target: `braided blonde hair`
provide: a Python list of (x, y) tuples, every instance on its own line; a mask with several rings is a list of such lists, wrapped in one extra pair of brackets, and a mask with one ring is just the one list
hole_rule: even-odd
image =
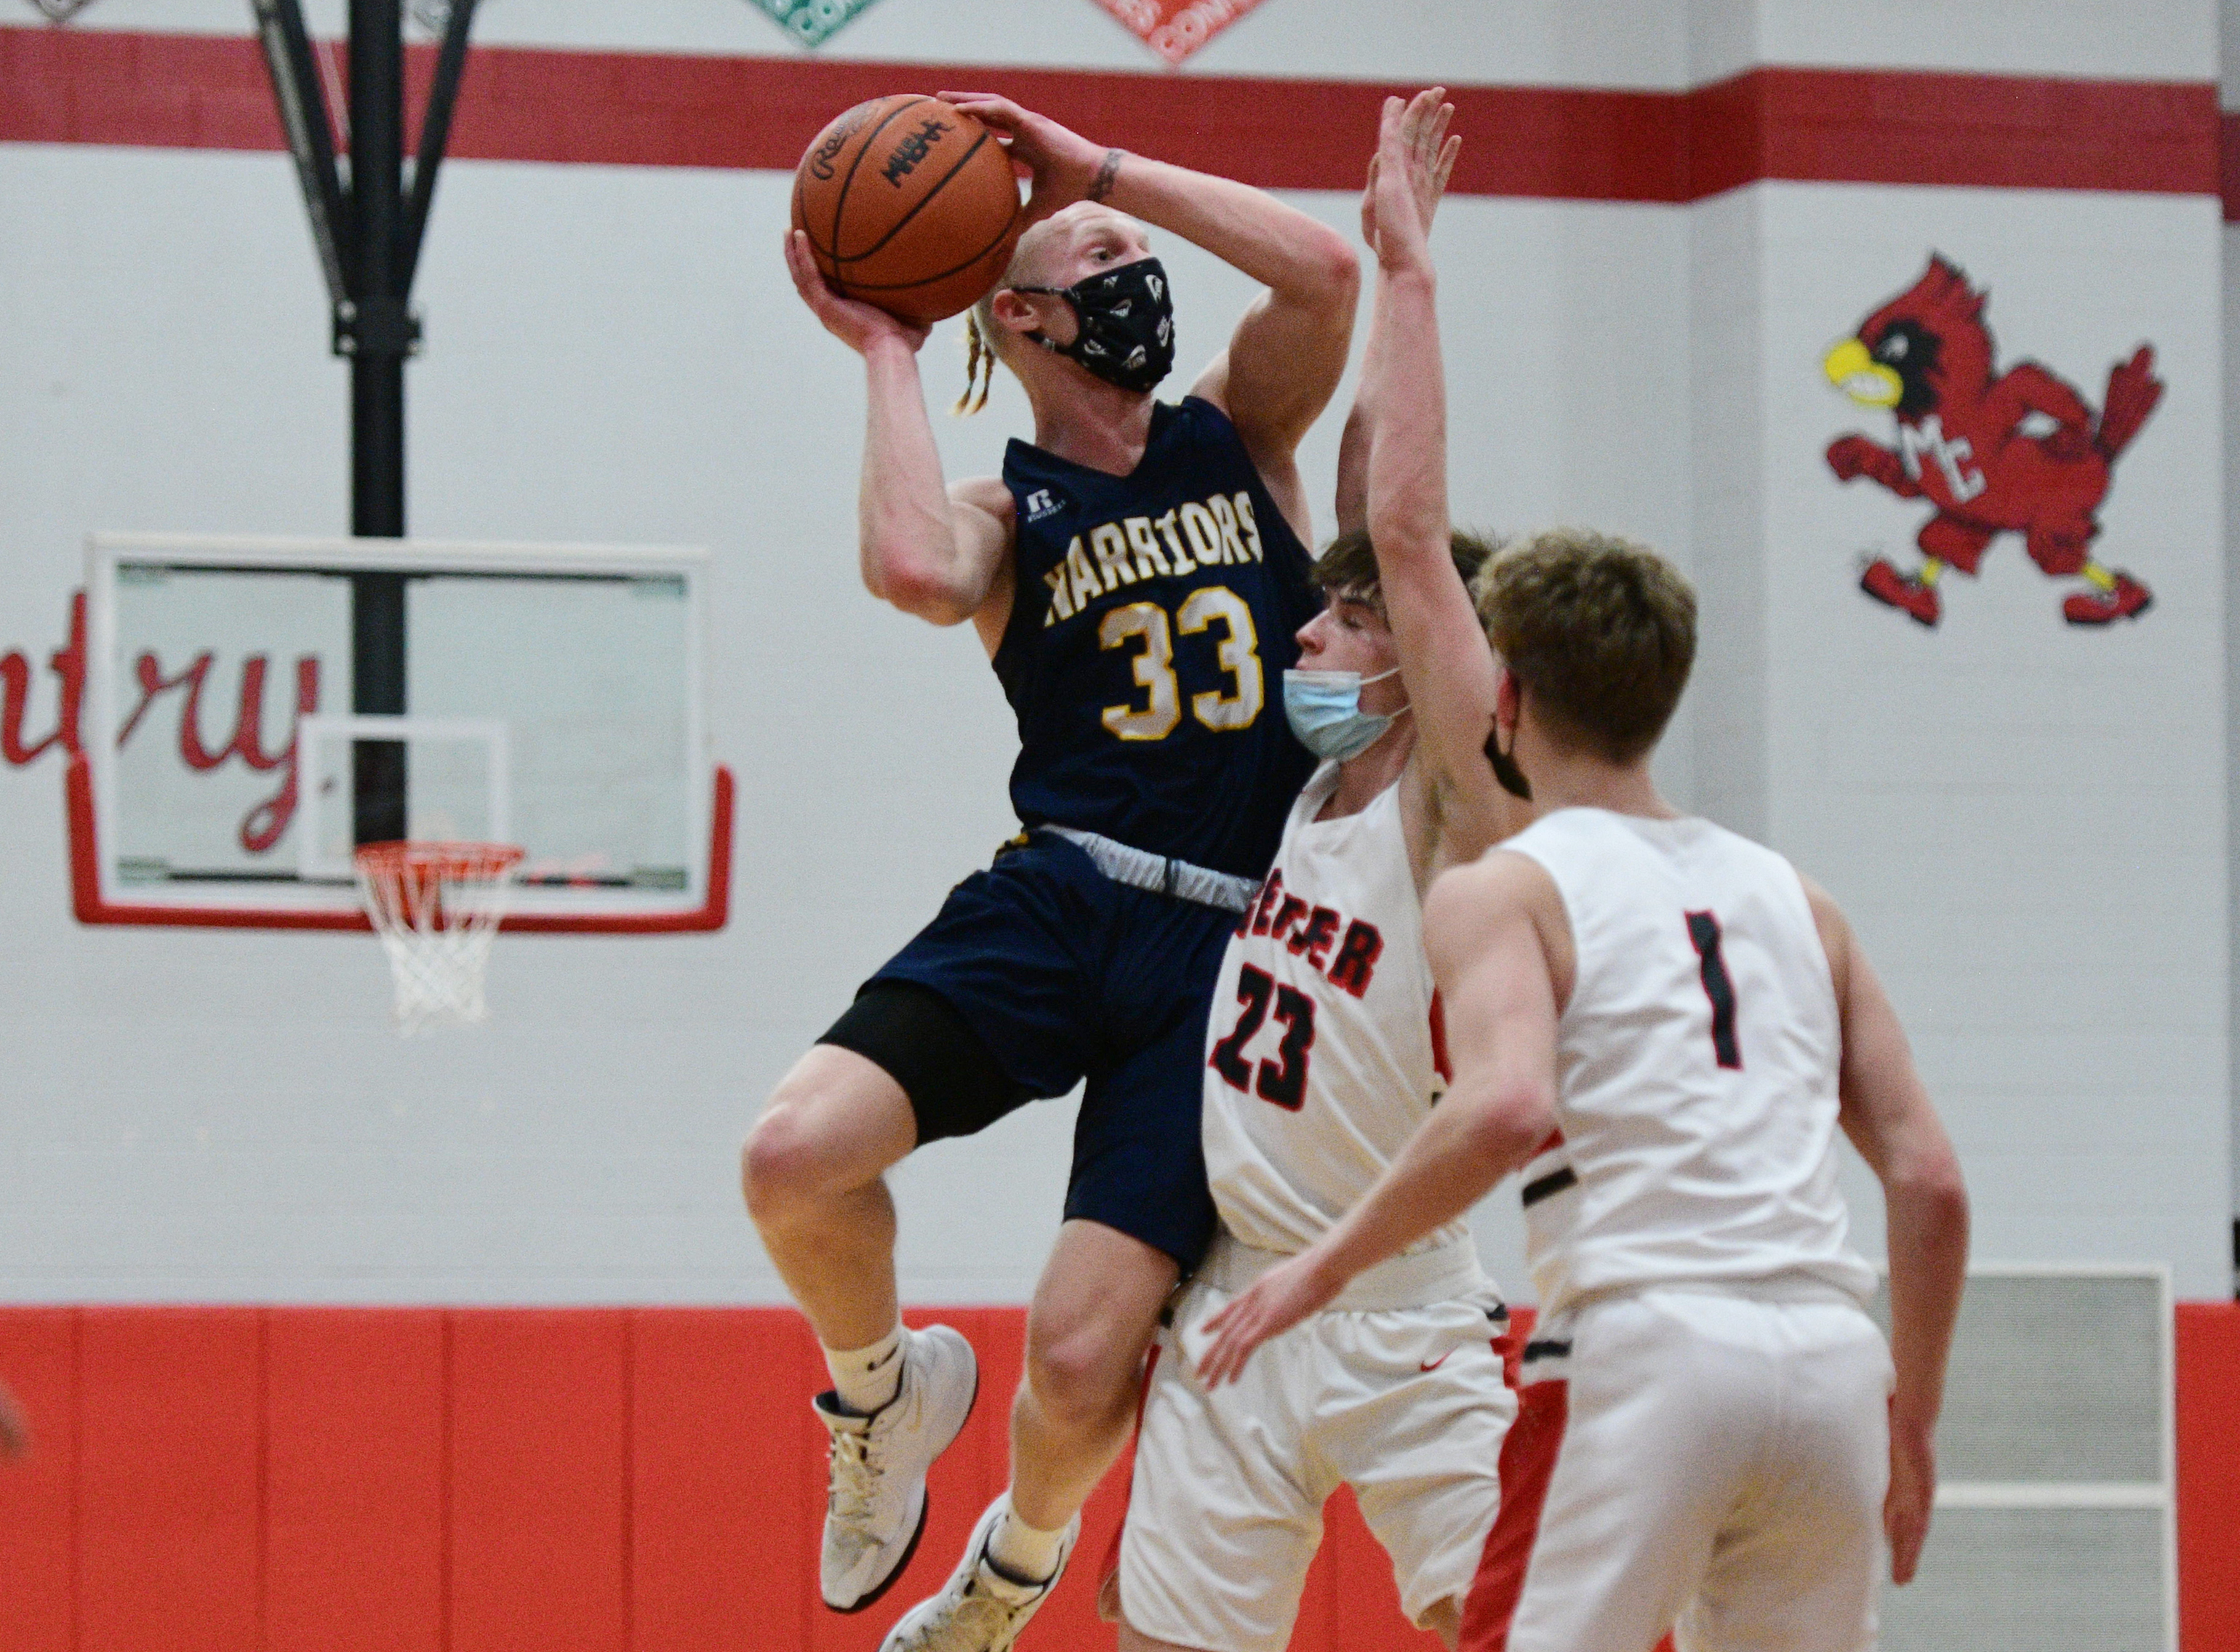
[(992, 318), (984, 330), (981, 310), (991, 303), (993, 293), (966, 312), (964, 339), (967, 362), (967, 385), (950, 410), (954, 416), (971, 416), (985, 407), (990, 391), (997, 357), (990, 339)]
[(1000, 333), (992, 312), (995, 296), (1026, 277), (1028, 250), (1032, 229), (1022, 235), (1001, 279), (966, 312), (964, 341), (967, 369), (967, 385), (950, 410), (954, 416), (970, 416), (984, 408), (992, 386), (996, 366), (1001, 359), (996, 342)]

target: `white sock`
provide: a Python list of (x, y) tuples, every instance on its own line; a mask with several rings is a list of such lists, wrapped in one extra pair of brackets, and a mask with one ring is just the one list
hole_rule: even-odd
[(858, 1416), (868, 1416), (889, 1403), (898, 1391), (903, 1366), (901, 1356), (906, 1332), (899, 1322), (884, 1337), (867, 1346), (850, 1350), (823, 1349), (841, 1409)]
[(1064, 1529), (1045, 1531), (1030, 1526), (1007, 1504), (1005, 1513), (990, 1535), (987, 1553), (991, 1564), (1015, 1582), (1037, 1584), (1050, 1579), (1058, 1566), (1065, 1534)]

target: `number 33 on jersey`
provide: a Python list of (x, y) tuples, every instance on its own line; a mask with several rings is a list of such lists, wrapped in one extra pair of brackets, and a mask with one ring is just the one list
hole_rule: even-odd
[(1014, 604), (994, 665), (1019, 720), (1022, 749), (1011, 788), (1023, 824), (1050, 823), (1100, 833), (1126, 845), (1255, 878), (1274, 851), (1283, 806), (1312, 768), (1289, 729), (1270, 683), (1297, 659), (1296, 632), (1317, 606), (1308, 580), (1310, 560), (1223, 412), (1196, 397), (1155, 408), (1144, 456), (1129, 476), (1110, 476), (1014, 441), (1003, 472), (1016, 506)]

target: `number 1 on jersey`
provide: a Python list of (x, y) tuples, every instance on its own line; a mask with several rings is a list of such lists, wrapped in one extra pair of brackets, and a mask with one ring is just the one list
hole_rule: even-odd
[(1735, 992), (1721, 951), (1722, 930), (1715, 913), (1707, 910), (1684, 914), (1690, 937), (1698, 956), (1701, 983), (1712, 1008), (1711, 1032), (1717, 1065), (1723, 1069), (1740, 1069), (1743, 1066), (1736, 1028), (1737, 1006)]

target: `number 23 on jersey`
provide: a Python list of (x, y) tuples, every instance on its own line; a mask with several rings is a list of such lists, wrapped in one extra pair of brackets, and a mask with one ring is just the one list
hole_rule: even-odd
[[(1243, 1010), (1235, 1029), (1216, 1044), (1208, 1062), (1233, 1088), (1247, 1095), (1257, 1092), (1262, 1098), (1288, 1110), (1297, 1111), (1303, 1104), (1315, 1034), (1315, 1003), (1308, 995), (1277, 981), (1264, 970), (1246, 963), (1240, 970), (1236, 994)], [(1270, 1016), (1270, 1009), (1285, 1030), (1275, 1056), (1255, 1062), (1243, 1054)]]

